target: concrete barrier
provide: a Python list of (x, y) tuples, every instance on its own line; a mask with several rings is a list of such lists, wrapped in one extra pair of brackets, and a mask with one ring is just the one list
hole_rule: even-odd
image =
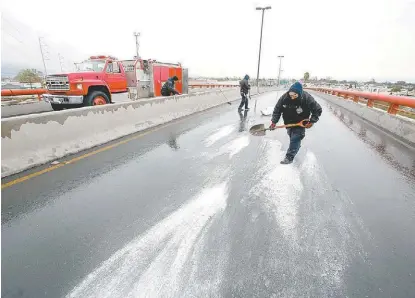
[(415, 148), (415, 120), (397, 115), (392, 115), (380, 109), (374, 108), (370, 108), (363, 104), (354, 102), (350, 100), (346, 100), (340, 97), (335, 96), (312, 91), (307, 91), (345, 109), (352, 112), (371, 123), (405, 143)]
[[(232, 101), (240, 99), (239, 90), (224, 90), (222, 91), (210, 91), (203, 93), (170, 97), (148, 99), (130, 102), (45, 113), (41, 114), (28, 115), (2, 119), (2, 178), (22, 171), (95, 146), (100, 145), (115, 139), (149, 128)], [(273, 88), (262, 88), (261, 92), (276, 90)], [(254, 90), (251, 95), (256, 95)]]

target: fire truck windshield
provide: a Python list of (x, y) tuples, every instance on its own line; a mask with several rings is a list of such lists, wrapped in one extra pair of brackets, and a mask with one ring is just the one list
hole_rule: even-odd
[(90, 60), (77, 64), (77, 72), (86, 72), (91, 71), (96, 72), (100, 72), (104, 69), (105, 65), (105, 60)]

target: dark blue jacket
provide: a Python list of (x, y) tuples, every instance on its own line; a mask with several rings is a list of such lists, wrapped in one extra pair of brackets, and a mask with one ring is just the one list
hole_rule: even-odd
[(174, 78), (169, 78), (164, 84), (162, 87), (161, 92), (162, 95), (165, 96), (169, 96), (173, 93), (174, 94), (179, 94), (179, 92), (174, 88), (175, 82), (173, 79)]
[(250, 86), (248, 80), (249, 80), (249, 76), (246, 75), (243, 80), (240, 81), (240, 92), (246, 95), (246, 93), (247, 95), (250, 89)]
[(306, 119), (310, 119), (310, 122), (314, 123), (318, 121), (322, 113), (322, 108), (314, 99), (308, 92), (302, 91), (298, 98), (294, 100), (289, 96), (288, 92), (282, 95), (278, 101), (274, 109), (272, 117), (272, 123), (277, 123), (282, 115), (285, 124), (294, 124)]

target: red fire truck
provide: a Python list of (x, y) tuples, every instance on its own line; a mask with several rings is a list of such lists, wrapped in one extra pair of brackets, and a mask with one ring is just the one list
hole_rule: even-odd
[(69, 73), (49, 75), (46, 79), (46, 85), (49, 93), (42, 95), (45, 101), (51, 103), (53, 110), (61, 110), (67, 108), (108, 104), (113, 102), (113, 95), (118, 93), (123, 97), (133, 100), (157, 96), (161, 96), (161, 87), (168, 78), (176, 75), (179, 79), (175, 86), (179, 93), (187, 93), (187, 83), (188, 79), (187, 70), (182, 68), (181, 64), (162, 63), (155, 60), (144, 60), (140, 59), (128, 60), (119, 60), (114, 57), (101, 55), (99, 56), (93, 56), (81, 63), (76, 63), (77, 71)]

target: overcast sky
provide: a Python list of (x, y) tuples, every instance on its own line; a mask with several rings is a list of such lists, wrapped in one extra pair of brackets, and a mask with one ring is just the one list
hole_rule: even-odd
[(1, 45), (1, 59), (3, 71), (10, 67), (32, 67), (43, 69), (37, 36), (42, 36), (48, 48), (47, 70), (51, 72), (60, 70), (58, 52), (64, 57), (64, 68), (68, 70), (77, 62), (93, 54), (110, 54), (122, 59), (132, 58), (135, 52), (134, 30), (141, 31), (140, 53), (143, 58), (151, 58), (168, 62), (181, 62), (187, 67), (192, 75), (215, 76), (242, 76), (246, 73), (255, 78), (258, 56), (261, 12), (254, 10), (257, 5), (271, 5), (272, 9), (265, 12), (260, 77), (276, 77), (278, 73), (278, 55), (283, 55), (283, 77), (299, 78), (308, 70), (312, 77), (331, 77), (336, 79), (389, 80), (403, 80), (415, 82), (415, 0), (350, 0), (346, 1), (324, 0), (269, 1), (233, 0), (168, 0), (134, 1), (74, 0), (70, 1), (42, 0), (2, 0)]

